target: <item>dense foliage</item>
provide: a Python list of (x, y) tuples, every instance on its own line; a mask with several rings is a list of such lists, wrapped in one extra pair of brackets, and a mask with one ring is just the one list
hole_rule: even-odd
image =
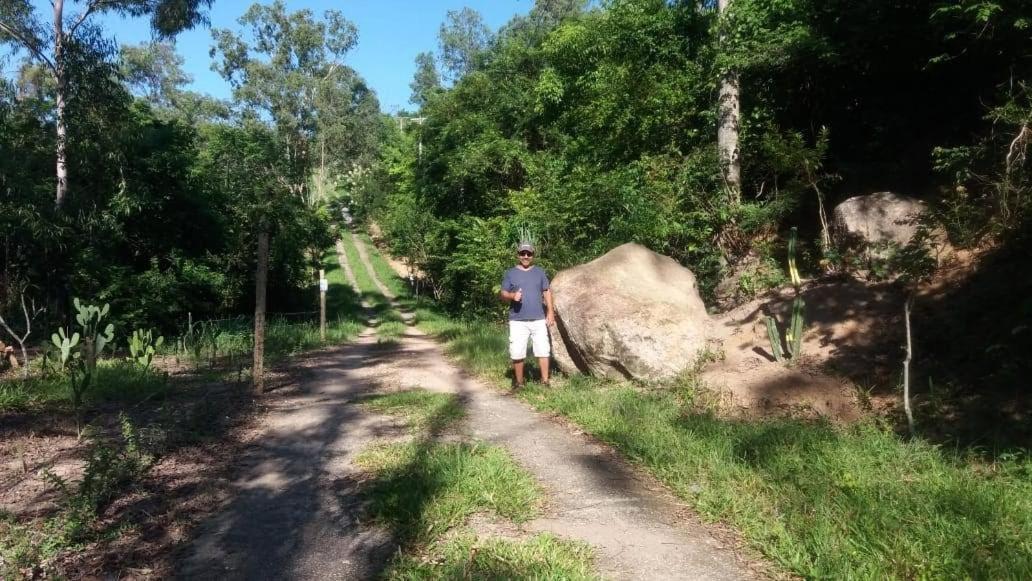
[[(612, 0), (586, 11), (576, 2), (539, 2), (533, 11), (502, 28), (447, 90), (426, 91), (418, 78), (414, 84), (423, 124), (409, 123), (384, 150), (378, 177), (357, 201), (385, 227), (395, 251), (420, 266), (451, 307), (467, 311), (487, 307), (500, 272), (511, 260), (512, 237), (520, 225), (531, 224), (543, 241), (542, 263), (553, 269), (591, 258), (623, 242), (636, 241), (688, 264), (710, 290), (730, 263), (782, 229), (797, 224), (807, 239), (810, 265), (820, 258), (817, 229), (818, 195), (829, 205), (851, 195), (889, 190), (930, 199), (957, 244), (967, 244), (1014, 227), (1027, 216), (1029, 184), (1025, 156), (1031, 107), (1027, 84), (1032, 75), (1029, 5), (1014, 1), (819, 2), (734, 0), (726, 16), (717, 14), (715, 3)], [(742, 94), (741, 141), (743, 182), (740, 201), (724, 184), (716, 150), (717, 90), (723, 73), (737, 72)], [(419, 62), (422, 78), (432, 78), (425, 55)]]
[[(0, 81), (0, 311), (17, 326), (20, 295), (50, 306), (43, 329), (63, 324), (74, 295), (110, 304), (121, 333), (135, 327), (182, 328), (189, 312), (195, 320), (248, 311), (253, 302), (256, 227), (260, 220), (270, 224), (272, 239), (269, 299), (271, 312), (313, 309), (311, 282), (320, 251), (332, 241), (326, 197), (338, 188), (338, 176), (373, 157), (380, 123), (377, 100), (355, 71), (340, 62), (355, 41), (354, 26), (335, 12), (322, 21), (309, 12), (287, 13), (282, 3), (251, 9), (241, 24), (281, 24), (296, 34), (278, 46), (269, 38), (258, 46), (268, 54), (244, 55), (231, 31), (219, 31), (216, 41), (232, 54), (221, 64), (227, 75), (237, 75), (235, 101), (227, 104), (182, 88), (189, 80), (172, 48), (161, 44), (116, 48), (96, 26), (80, 33), (69, 49), (68, 148), (70, 191), (64, 206), (54, 208), (55, 86), (47, 71), (26, 59), (17, 79)], [(288, 103), (289, 88), (315, 79), (314, 102)], [(275, 70), (273, 58), (295, 62), (303, 50), (309, 67), (293, 71)], [(264, 85), (246, 82), (248, 72), (271, 79)], [(6, 56), (12, 65), (27, 54), (15, 50)], [(271, 101), (283, 115), (262, 116)]]

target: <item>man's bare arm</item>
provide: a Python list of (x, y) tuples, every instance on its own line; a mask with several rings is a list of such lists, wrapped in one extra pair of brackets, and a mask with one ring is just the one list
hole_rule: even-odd
[(547, 308), (546, 317), (549, 324), (554, 324), (554, 314), (553, 295), (550, 289), (546, 289), (543, 294), (544, 296), (546, 308)]

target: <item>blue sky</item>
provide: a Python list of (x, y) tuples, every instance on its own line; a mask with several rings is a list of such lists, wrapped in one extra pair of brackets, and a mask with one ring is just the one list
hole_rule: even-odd
[[(392, 113), (399, 108), (409, 108), (410, 84), (414, 71), (414, 59), (417, 53), (436, 49), (438, 31), (447, 11), (469, 6), (482, 14), (490, 27), (495, 30), (517, 14), (526, 14), (533, 7), (533, 0), (346, 0), (334, 2), (323, 2), (308, 0), (286, 0), (289, 10), (308, 8), (318, 15), (327, 9), (338, 9), (359, 28), (359, 44), (348, 57), (348, 64), (357, 70), (377, 93), (384, 112)], [(185, 60), (184, 68), (194, 79), (193, 90), (223, 98), (230, 97), (230, 89), (218, 75), (210, 70), (209, 50), (212, 43), (210, 30), (201, 28), (179, 35), (176, 48)], [(113, 37), (123, 44), (134, 44), (150, 40), (150, 30), (146, 19), (121, 19), (111, 15), (99, 20)], [(252, 2), (232, 0), (215, 0), (210, 16), (212, 27), (238, 29), (237, 19)], [(33, 0), (40, 8), (39, 14), (47, 14), (50, 9), (48, 0)], [(68, 2), (74, 12), (85, 2)]]

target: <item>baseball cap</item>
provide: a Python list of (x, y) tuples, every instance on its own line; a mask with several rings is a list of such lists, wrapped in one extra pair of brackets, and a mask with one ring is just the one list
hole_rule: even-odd
[(533, 253), (535, 250), (532, 244), (528, 243), (522, 243), (518, 245), (517, 252), (528, 251)]

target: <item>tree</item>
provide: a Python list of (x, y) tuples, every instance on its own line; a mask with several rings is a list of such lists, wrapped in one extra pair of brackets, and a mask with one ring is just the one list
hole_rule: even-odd
[(204, 21), (204, 9), (210, 6), (213, 0), (87, 0), (76, 16), (66, 16), (66, 0), (52, 0), (51, 28), (46, 27), (40, 18), (35, 15), (33, 3), (29, 0), (5, 0), (0, 6), (0, 30), (9, 42), (13, 42), (28, 52), (31, 58), (46, 68), (55, 80), (56, 182), (55, 205), (60, 208), (63, 204), (68, 191), (68, 174), (67, 153), (68, 131), (66, 116), (71, 79), (68, 60), (71, 48), (82, 40), (81, 36), (92, 14), (111, 13), (133, 17), (150, 16), (152, 29), (160, 37), (169, 38)]
[(154, 42), (133, 46), (125, 45), (120, 48), (120, 70), (126, 82), (136, 95), (148, 98), (151, 102), (168, 108), (178, 102), (184, 87), (192, 81), (192, 77), (181, 70), (184, 60), (175, 50), (174, 46), (168, 43)]
[(306, 194), (308, 174), (311, 164), (311, 147), (320, 124), (320, 114), (324, 127), (330, 124), (326, 117), (337, 113), (317, 106), (329, 102), (326, 93), (345, 87), (353, 88), (346, 78), (348, 69), (343, 64), (343, 58), (357, 44), (357, 28), (338, 11), (325, 11), (323, 21), (315, 20), (310, 9), (288, 13), (283, 2), (279, 0), (270, 5), (253, 4), (239, 20), (240, 24), (249, 28), (253, 43), (247, 41), (245, 36), (223, 29), (212, 31), (216, 44), (211, 51), (212, 56), (220, 55), (221, 59), (214, 64), (216, 70), (232, 85), (236, 101), (245, 108), (245, 115), (267, 115), (287, 149), (289, 189), (296, 195)]
[(447, 12), (445, 22), (441, 24), (439, 32), (439, 44), (442, 63), (450, 80), (454, 82), (468, 74), (477, 67), (484, 53), (491, 44), (493, 35), (478, 11), (466, 7), (461, 10), (451, 10)]
[[(718, 149), (725, 182), (733, 201), (737, 203), (740, 199), (742, 183), (741, 178), (741, 165), (739, 141), (740, 121), (740, 88), (738, 74), (735, 70), (724, 70), (721, 77), (718, 101)], [(726, 19), (732, 0), (718, 0), (718, 8), (722, 22), (719, 42), (723, 45), (727, 36)]]
[[(310, 195), (309, 180), (313, 164), (312, 147), (321, 132), (347, 130), (347, 121), (356, 119), (355, 111), (361, 111), (366, 119), (377, 105), (371, 93), (353, 70), (343, 64), (344, 56), (357, 44), (357, 28), (338, 11), (326, 11), (322, 20), (316, 20), (308, 9), (289, 13), (281, 0), (267, 6), (255, 4), (238, 20), (240, 24), (249, 28), (251, 43), (245, 37), (223, 29), (212, 31), (216, 44), (211, 56), (222, 55), (215, 67), (233, 86), (235, 100), (243, 107), (243, 116), (258, 127), (264, 118), (270, 120), (272, 140), (282, 152), (281, 159), (266, 170), (274, 179), (254, 212), (254, 222), (257, 228), (254, 377), (254, 389), (260, 393), (263, 389), (264, 318), (269, 262), (270, 235), (293, 205), (317, 205)], [(319, 183), (325, 183), (325, 163), (320, 161)]]
[(416, 69), (413, 80), (409, 85), (412, 91), (410, 102), (421, 108), (426, 104), (430, 96), (441, 89), (441, 81), (433, 54), (429, 52), (421, 52), (415, 57)]

